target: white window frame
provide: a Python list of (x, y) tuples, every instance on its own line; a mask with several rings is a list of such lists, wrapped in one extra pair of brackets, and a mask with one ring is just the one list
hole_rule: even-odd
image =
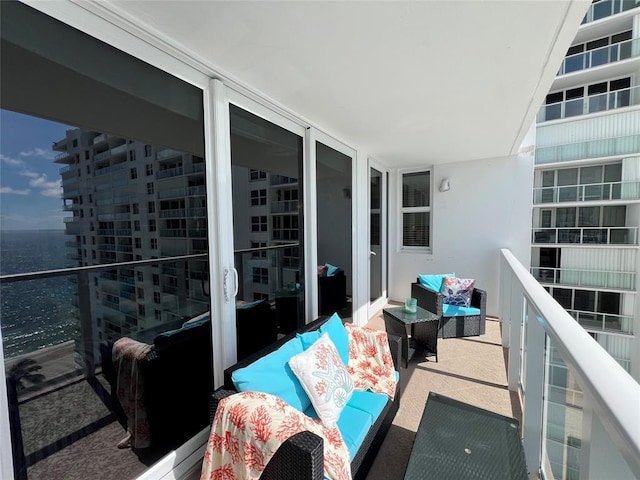
[[(397, 198), (398, 204), (398, 218), (397, 243), (399, 252), (414, 253), (424, 253), (429, 254), (433, 253), (433, 202), (434, 182), (433, 167), (422, 168), (404, 169), (398, 170), (398, 183), (397, 188), (398, 194)], [(430, 185), (429, 192), (429, 205), (418, 207), (403, 207), (403, 194), (404, 174), (429, 173), (429, 181)], [(425, 247), (419, 246), (404, 246), (403, 241), (404, 213), (422, 213), (429, 212), (429, 245)]]

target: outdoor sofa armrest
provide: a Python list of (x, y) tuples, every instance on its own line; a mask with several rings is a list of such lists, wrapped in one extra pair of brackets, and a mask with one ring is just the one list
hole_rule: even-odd
[(393, 359), (395, 369), (400, 372), (401, 358), (402, 338), (398, 336), (390, 334), (387, 334), (390, 351), (391, 355)]
[(418, 282), (411, 284), (411, 296), (417, 299), (417, 305), (422, 308), (442, 318), (443, 313), (443, 295), (430, 289), (425, 287)]
[(213, 424), (213, 420), (215, 416), (215, 413), (217, 409), (219, 404), (223, 399), (239, 392), (233, 390), (229, 390), (222, 388), (220, 388), (216, 390), (211, 394), (210, 407), (210, 424)]

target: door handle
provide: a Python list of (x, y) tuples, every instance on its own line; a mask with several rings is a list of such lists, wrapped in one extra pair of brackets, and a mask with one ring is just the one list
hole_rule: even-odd
[(239, 280), (238, 273), (235, 267), (233, 267), (232, 270), (234, 274), (234, 290), (233, 297), (236, 297), (238, 293), (239, 287)]
[(372, 251), (370, 251), (370, 256), (377, 256), (376, 252)]

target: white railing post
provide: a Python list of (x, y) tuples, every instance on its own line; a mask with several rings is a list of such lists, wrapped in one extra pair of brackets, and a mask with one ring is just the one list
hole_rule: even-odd
[(545, 332), (538, 320), (536, 311), (528, 302), (527, 306), (526, 339), (527, 356), (525, 373), (526, 387), (524, 400), (523, 423), (524, 436), (523, 441), (526, 462), (529, 473), (537, 473), (540, 469), (542, 436), (543, 430), (543, 396), (545, 377), (544, 373), (545, 347)]
[(502, 331), (502, 346), (509, 349), (510, 343), (510, 331), (512, 327), (512, 320), (510, 316), (511, 295), (510, 294), (511, 274), (509, 269), (503, 256), (501, 254), (500, 259), (500, 267), (499, 271), (500, 277), (500, 289), (499, 293), (500, 299), (500, 316)]

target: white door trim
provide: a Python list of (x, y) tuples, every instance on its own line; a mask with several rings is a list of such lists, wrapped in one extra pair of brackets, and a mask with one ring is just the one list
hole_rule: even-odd
[[(367, 174), (368, 185), (367, 192), (367, 209), (369, 213), (371, 209), (371, 192), (370, 173), (372, 168), (382, 173), (381, 182), (381, 249), (380, 253), (381, 257), (381, 272), (382, 290), (381, 295), (376, 301), (371, 301), (370, 281), (371, 277), (371, 262), (369, 257), (367, 273), (368, 271), (368, 297), (368, 318), (372, 317), (380, 311), (388, 301), (387, 270), (388, 246), (387, 218), (388, 212), (388, 195), (387, 188), (389, 170), (385, 167), (369, 157), (368, 161)], [(371, 222), (369, 214), (368, 229), (367, 247), (370, 248), (371, 228)]]

